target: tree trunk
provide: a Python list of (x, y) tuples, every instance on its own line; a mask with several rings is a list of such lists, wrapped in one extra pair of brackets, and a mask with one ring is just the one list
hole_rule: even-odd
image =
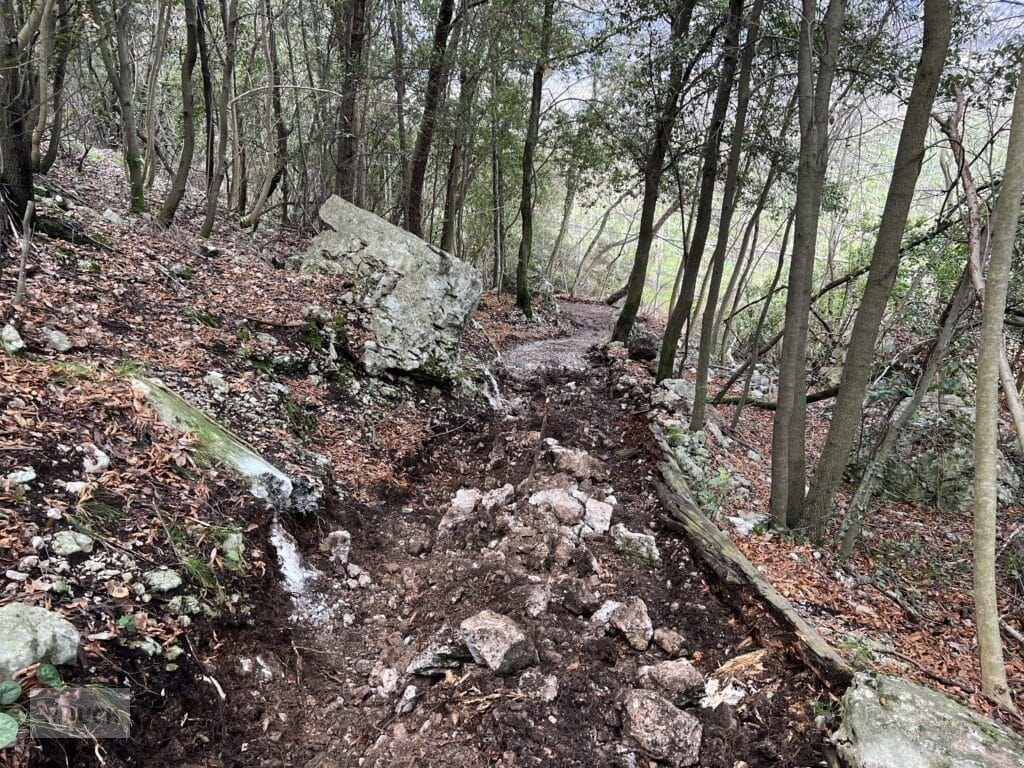
[(835, 497), (857, 434), (880, 326), (899, 267), (900, 248), (924, 155), (924, 147), (932, 107), (948, 49), (951, 30), (951, 10), (949, 0), (925, 0), (923, 46), (903, 124), (886, 201), (880, 221), (866, 286), (857, 311), (845, 357), (841, 382), (824, 446), (814, 473), (806, 503), (807, 520), (812, 538), (817, 544), (822, 541)]
[(683, 274), (677, 300), (670, 315), (662, 342), (657, 375), (658, 381), (671, 377), (674, 373), (676, 352), (683, 325), (687, 324), (693, 307), (694, 296), (711, 221), (721, 139), (738, 62), (738, 39), (743, 0), (729, 0), (721, 66), (717, 89), (702, 158), (701, 184), (693, 237), (683, 267)]
[(558, 258), (568, 227), (575, 202), (578, 185), (579, 176), (577, 172), (571, 170), (567, 185), (566, 193), (563, 208), (560, 227), (550, 254), (545, 271), (545, 277), (550, 281), (552, 277), (554, 266)]
[(34, 11), (20, 27), (12, 0), (0, 0), (0, 48), (3, 52), (0, 62), (0, 103), (3, 113), (0, 123), (0, 214), (5, 214), (14, 222), (20, 222), (33, 195), (31, 151), (28, 123), (30, 108), (28, 94), (31, 89), (24, 76), (27, 69), (26, 53), (41, 22), (44, 4), (37, 4)]
[(132, 83), (133, 59), (128, 38), (128, 26), (131, 14), (132, 0), (126, 0), (122, 4), (114, 6), (112, 23), (106, 19), (106, 14), (96, 0), (91, 0), (90, 4), (94, 17), (107, 31), (113, 29), (117, 56), (111, 51), (108, 39), (101, 34), (99, 41), (99, 48), (110, 81), (117, 96), (122, 126), (123, 152), (130, 189), (130, 209), (132, 213), (146, 212), (143, 167), (133, 101), (134, 87)]
[(171, 0), (161, 0), (157, 13), (157, 28), (150, 60), (146, 91), (145, 129), (147, 138), (146, 147), (143, 163), (143, 175), (145, 188), (151, 189), (156, 176), (157, 116), (157, 98), (159, 90), (159, 75), (165, 52), (168, 27), (170, 23), (171, 7)]
[(346, 200), (354, 201), (355, 193), (359, 147), (358, 112), (358, 95), (361, 85), (361, 73), (364, 43), (366, 38), (365, 20), (366, 0), (350, 0), (348, 14), (348, 30), (344, 76), (342, 88), (341, 115), (341, 128), (342, 134), (339, 139), (336, 165), (335, 192)]
[(36, 66), (37, 83), (35, 96), (37, 107), (35, 123), (31, 137), (31, 161), (33, 169), (39, 169), (41, 162), (41, 141), (48, 119), (50, 77), (49, 72), (53, 58), (56, 32), (56, 18), (52, 2), (45, 3), (44, 11), (40, 24), (41, 29)]
[(737, 102), (726, 172), (718, 232), (711, 264), (712, 272), (701, 326), (695, 394), (690, 429), (696, 431), (703, 427), (706, 404), (708, 371), (715, 338), (715, 317), (718, 306), (720, 286), (730, 234), (730, 229), (739, 187), (739, 169), (745, 135), (746, 117), (749, 102), (751, 71), (760, 31), (760, 18), (764, 0), (755, 0), (745, 24), (745, 39), (737, 88)]
[(207, 188), (212, 185), (215, 164), (214, 160), (215, 152), (213, 84), (211, 58), (209, 50), (207, 35), (207, 14), (205, 0), (197, 0), (197, 40), (202, 79), (202, 89), (204, 112), (205, 140), (205, 173)]
[(182, 64), (181, 79), (183, 121), (183, 141), (177, 169), (167, 196), (157, 218), (163, 227), (169, 227), (185, 193), (195, 148), (194, 101), (192, 79), (198, 51), (198, 15), (195, 0), (184, 0), (186, 35), (186, 51)]
[(479, 79), (479, 72), (467, 73), (464, 69), (460, 74), (460, 88), (455, 123), (453, 140), (446, 178), (444, 210), (439, 248), (455, 256), (455, 249), (458, 211), (461, 207), (461, 194), (465, 160), (464, 155)]
[(795, 209), (794, 247), (789, 274), (778, 397), (779, 404), (773, 423), (772, 459), (771, 516), (776, 525), (794, 527), (802, 523), (805, 488), (806, 350), (814, 261), (824, 178), (828, 162), (829, 139), (828, 128), (832, 82), (834, 77), (841, 26), (845, 8), (845, 0), (830, 0), (822, 23), (824, 42), (818, 55), (818, 72), (814, 73), (814, 40), (816, 36), (816, 0), (803, 0), (803, 13), (800, 24), (798, 75), (798, 109), (800, 128), (800, 146)]
[[(658, 200), (665, 159), (670, 144), (678, 110), (678, 102), (684, 86), (684, 63), (678, 53), (672, 53), (670, 60), (669, 77), (656, 122), (652, 146), (646, 157), (644, 171), (644, 194), (636, 249), (628, 283), (627, 295), (623, 307), (615, 325), (612, 336), (613, 341), (625, 342), (632, 331), (641, 302), (645, 285), (651, 245), (654, 238), (653, 226)], [(696, 0), (682, 0), (673, 18), (668, 42), (669, 48), (674, 50), (687, 37)]]
[(71, 11), (70, 0), (59, 0), (58, 25), (52, 91), (52, 114), (49, 139), (46, 152), (40, 160), (36, 169), (39, 173), (47, 174), (57, 159), (63, 124), (65, 95), (64, 88), (67, 71), (67, 63), (74, 43), (73, 20)]
[(1000, 358), (1003, 353), (1003, 324), (1011, 265), (1024, 186), (1024, 70), (1018, 76), (1004, 174), (993, 213), (991, 249), (978, 347), (978, 365), (976, 391), (976, 417), (973, 537), (975, 617), (977, 628), (983, 693), (996, 702), (1013, 710), (1005, 670), (999, 625), (995, 563), (998, 476), (996, 459), (998, 434)]
[(530, 110), (522, 162), (522, 191), (520, 209), (522, 232), (518, 254), (516, 277), (516, 287), (517, 305), (528, 318), (532, 318), (532, 300), (529, 287), (529, 269), (532, 256), (533, 238), (533, 213), (534, 159), (539, 134), (540, 114), (544, 74), (546, 69), (553, 23), (554, 0), (544, 0), (541, 34), (540, 52), (533, 71)]
[(432, 142), (446, 79), (447, 48), (454, 8), (454, 0), (441, 0), (433, 37), (433, 43), (423, 101), (423, 113), (414, 148), (408, 161), (403, 188), (404, 227), (413, 234), (422, 237), (422, 206), (423, 190)]
[(216, 217), (220, 191), (226, 172), (227, 149), (229, 133), (230, 104), (237, 43), (236, 36), (238, 17), (238, 0), (221, 0), (221, 11), (223, 20), (225, 37), (225, 49), (223, 78), (218, 116), (218, 137), (213, 179), (207, 191), (206, 209), (205, 218), (199, 234), (205, 239), (211, 235)]

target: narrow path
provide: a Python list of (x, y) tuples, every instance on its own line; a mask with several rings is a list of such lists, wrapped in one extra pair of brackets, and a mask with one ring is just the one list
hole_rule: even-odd
[[(654, 447), (643, 417), (609, 394), (606, 370), (586, 352), (606, 334), (611, 310), (601, 305), (565, 303), (562, 310), (577, 332), (562, 338), (524, 344), (505, 353), (502, 385), (512, 406), (508, 414), (481, 413), (438, 433), (372, 506), (340, 499), (328, 519), (309, 520), (292, 531), (311, 562), (338, 582), (319, 597), (334, 606), (333, 618), (319, 625), (290, 621), (291, 601), (269, 575), (270, 598), (255, 624), (224, 640), (231, 644), (230, 664), (209, 671), (226, 691), (226, 701), (183, 699), (178, 719), (189, 717), (176, 748), (165, 749), (146, 765), (330, 768), (404, 766), (634, 766), (647, 764), (637, 741), (668, 739), (667, 763), (715, 768), (814, 765), (821, 761), (805, 696), (815, 686), (807, 671), (787, 667), (783, 656), (761, 655), (726, 674), (721, 666), (758, 649), (732, 613), (718, 602), (681, 541), (652, 528), (659, 510), (653, 491)], [(494, 670), (469, 658), (458, 630), (483, 611), (494, 611), (523, 634), (510, 669)], [(349, 566), (335, 568), (317, 547), (335, 527), (351, 533)], [(660, 564), (624, 549), (618, 539), (633, 532), (657, 547)], [(714, 706), (699, 707), (706, 680)], [(664, 708), (652, 705), (647, 687), (659, 691)]]

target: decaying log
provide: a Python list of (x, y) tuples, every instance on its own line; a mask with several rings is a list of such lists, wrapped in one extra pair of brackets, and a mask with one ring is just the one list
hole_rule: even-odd
[[(663, 481), (656, 484), (658, 495), (667, 514), (660, 519), (666, 527), (686, 536), (694, 553), (718, 578), (727, 592), (740, 601), (751, 593), (767, 607), (774, 618), (796, 637), (795, 649), (802, 661), (828, 686), (844, 686), (849, 683), (854, 671), (850, 665), (793, 607), (760, 573), (727, 536), (700, 511), (680, 470), (666, 449), (667, 459), (659, 464)], [(660, 439), (664, 449), (669, 447)]]

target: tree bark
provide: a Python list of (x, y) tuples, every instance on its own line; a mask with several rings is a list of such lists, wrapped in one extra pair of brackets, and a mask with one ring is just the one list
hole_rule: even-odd
[(193, 76), (198, 50), (198, 14), (195, 0), (184, 0), (186, 35), (186, 52), (182, 63), (181, 78), (183, 124), (183, 141), (177, 169), (167, 196), (157, 218), (162, 226), (169, 227), (184, 196), (193, 159), (195, 144)]
[(737, 87), (737, 102), (726, 173), (722, 196), (722, 205), (715, 248), (712, 258), (712, 270), (701, 328), (694, 405), (691, 417), (690, 429), (696, 431), (703, 427), (706, 404), (709, 365), (715, 339), (715, 316), (718, 308), (719, 292), (739, 184), (739, 169), (745, 135), (746, 119), (749, 101), (751, 72), (760, 32), (760, 18), (764, 0), (755, 0), (745, 24), (745, 40), (740, 63), (740, 72)]
[(462, 184), (465, 163), (465, 147), (470, 126), (480, 73), (463, 71), (459, 74), (460, 87), (453, 139), (446, 178), (444, 211), (440, 241), (441, 249), (454, 255), (455, 251), (458, 212), (461, 208)]
[(213, 177), (207, 191), (206, 209), (205, 218), (200, 231), (201, 237), (206, 238), (211, 235), (216, 218), (220, 191), (226, 172), (227, 150), (229, 132), (230, 104), (237, 43), (236, 35), (238, 16), (238, 0), (221, 0), (221, 11), (223, 20), (225, 37), (225, 50), (221, 92), (218, 115), (218, 136)]
[(74, 28), (75, 21), (72, 17), (70, 0), (58, 0), (58, 22), (52, 90), (52, 113), (49, 138), (46, 152), (40, 159), (36, 169), (39, 173), (47, 174), (57, 160), (63, 124), (65, 96), (64, 90), (68, 59), (73, 48), (75, 35)]
[(35, 123), (31, 137), (31, 160), (33, 169), (39, 169), (41, 162), (41, 141), (48, 119), (50, 77), (49, 72), (54, 55), (54, 48), (56, 32), (56, 18), (52, 2), (46, 2), (44, 6), (43, 16), (40, 22), (41, 31), (36, 66), (37, 83), (35, 96), (37, 107)]
[(974, 597), (983, 693), (996, 702), (1013, 710), (1006, 676), (999, 625), (995, 563), (998, 476), (996, 458), (998, 434), (1000, 358), (1003, 354), (1003, 324), (1011, 265), (1024, 187), (1024, 70), (1018, 76), (1004, 174), (993, 213), (991, 255), (987, 275), (977, 362), (973, 553), (974, 557)]
[(547, 280), (551, 280), (555, 264), (560, 253), (568, 228), (575, 202), (579, 177), (575, 171), (570, 171), (563, 208), (560, 226), (545, 270), (545, 276)]
[(534, 68), (532, 80), (530, 110), (522, 162), (522, 188), (520, 211), (522, 231), (517, 260), (516, 287), (517, 305), (529, 319), (533, 317), (532, 302), (529, 285), (529, 269), (532, 256), (533, 238), (533, 215), (534, 157), (539, 136), (540, 112), (544, 76), (546, 69), (552, 31), (554, 8), (554, 0), (544, 0), (540, 48), (539, 55)]
[(636, 250), (628, 282), (627, 296), (611, 336), (613, 341), (625, 342), (632, 331), (641, 302), (645, 284), (651, 246), (654, 238), (653, 227), (664, 167), (678, 111), (678, 103), (685, 84), (684, 63), (681, 56), (675, 50), (688, 35), (693, 12), (697, 0), (681, 0), (672, 21), (668, 44), (673, 51), (671, 55), (668, 82), (660, 105), (651, 148), (646, 157), (644, 169), (644, 192)]
[(777, 409), (773, 426), (772, 456), (771, 517), (778, 526), (794, 527), (802, 523), (805, 488), (806, 350), (810, 297), (824, 177), (827, 168), (829, 144), (828, 122), (841, 26), (845, 8), (845, 0), (830, 0), (822, 23), (824, 42), (818, 57), (817, 75), (814, 71), (814, 41), (817, 29), (815, 0), (803, 0), (798, 59), (798, 109), (800, 128), (800, 146), (796, 196), (794, 246), (789, 275)]
[(443, 97), (443, 88), (446, 81), (447, 46), (452, 24), (455, 0), (441, 0), (434, 32), (432, 49), (423, 101), (423, 113), (415, 145), (408, 161), (403, 188), (404, 227), (410, 232), (422, 238), (422, 198), (430, 151), (436, 126), (439, 107)]
[(710, 228), (722, 132), (727, 114), (738, 62), (738, 39), (743, 0), (730, 0), (727, 15), (722, 57), (717, 89), (703, 152), (700, 190), (693, 237), (683, 267), (683, 274), (678, 296), (669, 318), (662, 343), (656, 379), (663, 380), (673, 375), (677, 348), (683, 325), (687, 323), (693, 307), (694, 297), (707, 238)]
[(159, 90), (159, 73), (163, 61), (171, 12), (171, 0), (161, 0), (157, 13), (157, 27), (153, 47), (150, 58), (146, 89), (145, 129), (147, 138), (143, 164), (143, 175), (145, 187), (150, 190), (155, 179), (156, 169), (157, 125), (156, 127), (157, 98)]
[(341, 135), (339, 139), (336, 166), (335, 192), (346, 200), (353, 201), (355, 197), (359, 143), (358, 93), (360, 89), (363, 51), (366, 34), (365, 22), (366, 0), (351, 0), (348, 9), (348, 30), (341, 107)]
[(806, 503), (807, 520), (812, 538), (817, 544), (822, 542), (835, 497), (857, 435), (880, 326), (896, 277), (900, 260), (900, 247), (924, 156), (924, 146), (932, 108), (949, 45), (952, 20), (949, 0), (925, 0), (923, 46), (904, 119), (889, 188), (878, 230), (866, 285), (847, 346), (840, 387), (823, 449), (813, 475)]

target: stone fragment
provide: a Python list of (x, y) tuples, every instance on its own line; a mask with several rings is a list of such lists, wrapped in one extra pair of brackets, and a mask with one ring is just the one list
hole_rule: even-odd
[(697, 765), (699, 761), (702, 732), (700, 722), (692, 714), (680, 710), (662, 696), (647, 690), (632, 690), (625, 696), (623, 718), (623, 734), (627, 741), (648, 757), (674, 768)]
[(686, 658), (662, 662), (651, 666), (640, 667), (639, 674), (641, 684), (645, 687), (658, 691), (677, 706), (684, 707), (698, 702), (704, 693), (704, 679), (698, 670)]
[(610, 615), (610, 624), (624, 635), (627, 641), (635, 650), (642, 651), (647, 649), (653, 636), (653, 627), (644, 601), (638, 597), (632, 596), (623, 601)]
[(25, 344), (18, 331), (12, 324), (5, 324), (0, 332), (0, 347), (5, 352), (12, 355), (20, 352), (25, 349)]
[(611, 533), (616, 547), (624, 558), (645, 566), (655, 568), (661, 567), (662, 563), (660, 552), (657, 546), (654, 536), (629, 531), (625, 526), (620, 523), (611, 528)]
[(549, 449), (548, 454), (555, 469), (568, 474), (579, 480), (587, 480), (603, 474), (604, 470), (602, 463), (586, 451), (579, 449), (573, 449), (553, 444)]
[(510, 484), (506, 483), (502, 487), (486, 492), (481, 499), (481, 504), (485, 511), (491, 511), (499, 507), (507, 506), (512, 500), (515, 492), (514, 487)]
[(409, 664), (406, 670), (407, 674), (413, 674), (427, 676), (444, 676), (446, 671), (460, 668), (464, 662), (472, 661), (472, 656), (462, 640), (461, 636), (453, 629), (445, 628), (435, 634), (425, 649), (415, 656)]
[(161, 568), (150, 571), (145, 574), (145, 581), (148, 586), (155, 591), (160, 592), (168, 592), (180, 587), (183, 582), (182, 576), (172, 569)]
[(602, 534), (608, 531), (610, 528), (613, 509), (611, 505), (589, 497), (586, 502), (583, 523), (593, 534)]
[(39, 607), (18, 603), (10, 603), (0, 607), (0, 681), (11, 678), (18, 670), (39, 662), (48, 662), (54, 664), (68, 664), (76, 659), (80, 635), (72, 624), (56, 613)]
[(50, 545), (50, 550), (58, 556), (65, 557), (80, 553), (91, 553), (94, 546), (94, 540), (86, 534), (80, 532), (68, 530), (63, 530), (55, 533)]
[(320, 545), (320, 551), (327, 554), (330, 563), (338, 572), (344, 572), (348, 563), (351, 547), (351, 535), (347, 530), (339, 529), (328, 534)]
[(53, 351), (60, 353), (64, 353), (72, 349), (73, 344), (67, 335), (59, 330), (44, 326), (43, 331), (46, 346)]
[(984, 717), (941, 693), (898, 677), (858, 672), (843, 698), (841, 726), (831, 738), (844, 765), (854, 768), (1004, 768), (1024, 765), (1024, 739), (1003, 726)]
[(534, 506), (545, 506), (550, 508), (560, 522), (570, 525), (579, 521), (583, 514), (584, 508), (580, 501), (573, 497), (567, 488), (550, 488), (538, 491), (529, 497), (529, 503)]
[(23, 469), (11, 472), (6, 476), (6, 480), (11, 486), (20, 485), (27, 485), (36, 480), (37, 474), (33, 467), (27, 467)]
[(538, 671), (530, 670), (523, 673), (518, 680), (517, 687), (522, 693), (549, 704), (557, 698), (559, 690), (558, 678), (554, 675), (544, 675)]
[(680, 654), (684, 647), (684, 641), (681, 635), (677, 632), (669, 628), (659, 627), (654, 631), (653, 640), (657, 646), (670, 657), (674, 657)]
[(462, 638), (476, 662), (500, 674), (507, 674), (536, 663), (538, 659), (537, 652), (533, 644), (520, 627), (509, 618), (489, 610), (484, 610), (463, 621), (460, 626)]

